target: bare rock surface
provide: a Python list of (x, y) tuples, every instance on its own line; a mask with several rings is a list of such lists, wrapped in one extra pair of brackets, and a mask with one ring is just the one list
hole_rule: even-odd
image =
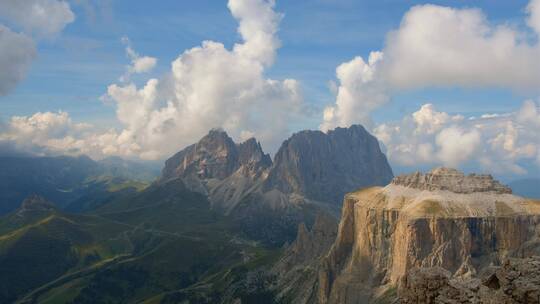
[(323, 210), (337, 216), (340, 211), (342, 198), (345, 193), (364, 187), (386, 184), (392, 179), (393, 175), (385, 156), (381, 151), (377, 139), (371, 135), (362, 127), (357, 125), (349, 128), (341, 128), (325, 133), (318, 131), (303, 131), (295, 134), (285, 141), (277, 153), (273, 162), (268, 154), (264, 153), (259, 143), (253, 138), (241, 143), (235, 143), (223, 130), (217, 129), (212, 130), (197, 143), (187, 147), (167, 160), (159, 182), (165, 182), (172, 179), (181, 179), (189, 189), (207, 195), (213, 208), (238, 219), (245, 233), (257, 239), (263, 238), (273, 244), (280, 243), (280, 238), (286, 238), (288, 242), (294, 238), (297, 225), (301, 222), (312, 223), (317, 213)]
[(424, 174), (418, 172), (407, 175), (401, 175), (396, 177), (392, 180), (392, 184), (423, 190), (433, 191), (440, 190), (445, 190), (456, 193), (463, 193), (468, 194), (478, 192), (491, 192), (512, 194), (511, 188), (502, 184), (496, 180), (490, 175), (478, 175), (474, 174), (466, 175), (454, 169), (441, 167), (435, 169), (428, 173)]
[[(507, 258), (524, 258), (540, 254), (540, 202), (513, 195), (504, 190), (499, 191), (498, 182), (494, 181), (477, 183), (466, 189), (459, 183), (466, 178), (456, 170), (434, 170), (434, 176), (447, 176), (435, 188), (425, 189), (424, 182), (404, 184), (396, 181), (385, 187), (374, 187), (348, 194), (345, 198), (337, 238), (327, 256), (322, 260), (317, 279), (318, 293), (316, 303), (373, 303), (378, 296), (396, 289), (403, 278), (413, 269), (421, 267), (440, 267), (454, 276), (464, 278), (473, 277), (491, 265), (499, 265)], [(435, 276), (440, 277), (440, 273), (436, 271)], [(478, 189), (474, 193), (469, 189)]]
[(450, 272), (440, 267), (424, 268), (412, 269), (402, 280), (399, 292), (399, 303), (406, 304), (471, 303), (480, 303), (493, 304), (497, 303), (510, 304), (540, 304), (540, 256), (530, 257), (530, 258), (506, 260), (502, 266), (489, 268), (482, 276), (467, 278), (453, 277)]
[[(239, 144), (235, 143), (223, 130), (213, 129), (197, 143), (190, 146), (179, 152), (166, 161), (160, 181), (164, 181), (180, 177), (190, 189), (206, 194), (210, 197), (211, 202), (229, 213), (241, 202), (251, 195), (263, 196), (260, 201), (269, 202), (271, 207), (280, 206), (284, 196), (294, 205), (294, 201), (317, 202), (334, 206), (339, 206), (342, 198), (345, 193), (361, 188), (376, 185), (384, 185), (392, 179), (393, 174), (385, 156), (381, 151), (377, 139), (368, 133), (362, 126), (356, 125), (347, 128), (338, 128), (327, 133), (316, 131), (304, 131), (296, 133), (283, 143), (273, 162), (268, 154), (264, 153), (259, 143), (253, 138)], [(298, 195), (304, 199), (298, 200)]]
[(353, 190), (376, 185), (385, 185), (392, 179), (393, 174), (385, 156), (380, 149), (378, 140), (359, 125), (354, 125), (348, 128), (338, 128), (325, 133), (318, 131), (304, 131), (296, 133), (284, 142), (276, 154), (274, 164), (265, 185), (267, 189), (276, 188), (285, 193), (301, 193), (311, 199), (339, 205), (344, 195)]

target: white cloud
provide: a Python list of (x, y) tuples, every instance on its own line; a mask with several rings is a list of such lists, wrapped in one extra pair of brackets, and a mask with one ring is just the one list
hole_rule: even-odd
[(540, 110), (538, 110), (538, 106), (535, 102), (531, 100), (527, 100), (520, 109), (517, 115), (517, 121), (524, 124), (528, 124), (534, 127), (540, 127)]
[(323, 116), (323, 122), (320, 128), (324, 131), (340, 126), (348, 126), (355, 123), (361, 123), (367, 126), (371, 126), (371, 120), (369, 114), (376, 108), (387, 102), (389, 98), (376, 76), (379, 63), (383, 58), (382, 53), (378, 52), (372, 52), (367, 63), (360, 57), (356, 57), (351, 61), (341, 64), (336, 70), (336, 75), (339, 81), (339, 87), (337, 88), (336, 105), (325, 108)]
[(4, 95), (11, 91), (24, 77), (36, 54), (36, 49), (32, 39), (23, 34), (15, 33), (8, 28), (0, 24), (0, 96)]
[[(530, 44), (524, 38), (526, 34), (518, 31), (507, 25), (491, 25), (479, 9), (457, 9), (432, 5), (415, 6), (406, 13), (399, 28), (388, 36), (385, 49), (385, 61), (382, 72), (390, 85), (395, 88), (413, 88), (433, 86), (460, 86), (464, 87), (487, 86), (499, 86), (517, 89), (537, 89), (540, 84), (540, 47), (538, 43)], [(529, 7), (537, 9), (538, 0)], [(530, 20), (537, 20), (537, 16), (532, 14)]]
[(9, 122), (5, 123), (4, 129), (0, 133), (0, 142), (13, 142), (18, 149), (31, 152), (33, 151), (68, 152), (66, 147), (58, 147), (54, 144), (59, 141), (65, 141), (67, 138), (82, 137), (85, 131), (89, 130), (91, 126), (87, 124), (81, 124), (73, 123), (67, 112), (61, 111), (57, 113), (51, 112), (38, 112), (31, 116), (15, 116), (11, 118)]
[(428, 134), (433, 134), (441, 129), (445, 125), (449, 122), (453, 121), (457, 122), (463, 119), (463, 117), (458, 115), (454, 116), (453, 117), (444, 112), (437, 112), (433, 104), (425, 104), (416, 112), (412, 114), (413, 119), (417, 126), (415, 131), (420, 133), (424, 132)]
[(0, 18), (4, 18), (12, 23), (22, 27), (25, 31), (47, 36), (53, 35), (62, 31), (65, 26), (75, 20), (75, 16), (71, 10), (69, 5), (66, 1), (50, 0), (2, 0), (0, 3)]
[(534, 172), (534, 168), (523, 167), (522, 163), (534, 163), (537, 159), (540, 152), (540, 134), (537, 132), (540, 120), (540, 112), (537, 104), (531, 101), (526, 101), (516, 112), (497, 115), (489, 115), (478, 118), (465, 119), (461, 116), (437, 111), (433, 105), (429, 104), (423, 106), (416, 112), (404, 118), (401, 122), (381, 124), (374, 129), (374, 133), (385, 146), (387, 150), (387, 155), (394, 164), (408, 166), (431, 165), (443, 165), (460, 167), (472, 164), (486, 170), (497, 173), (510, 174), (524, 174), (531, 170)]
[[(22, 132), (27, 128), (29, 117), (13, 119), (10, 134), (4, 136), (4, 140), (20, 138), (21, 142), (42, 146), (51, 151), (62, 151), (85, 153), (97, 158), (109, 155), (117, 155), (150, 159), (163, 158), (196, 141), (214, 127), (221, 127), (238, 141), (254, 134), (268, 150), (276, 149), (283, 139), (288, 135), (291, 122), (297, 123), (296, 117), (300, 117), (303, 104), (302, 92), (298, 82), (292, 79), (278, 80), (269, 79), (264, 76), (265, 68), (272, 63), (279, 44), (276, 34), (281, 15), (273, 11), (274, 1), (256, 0), (229, 0), (229, 8), (239, 23), (239, 32), (243, 40), (229, 50), (221, 42), (205, 41), (201, 45), (185, 51), (172, 63), (170, 73), (159, 79), (150, 79), (141, 88), (125, 79), (123, 83), (109, 85), (104, 99), (115, 106), (118, 119), (122, 126), (119, 131), (112, 130), (102, 133), (96, 131), (66, 132), (60, 137), (48, 127), (46, 132), (38, 132), (34, 126), (30, 132)], [(126, 39), (128, 57), (132, 60), (129, 73), (146, 71), (152, 64), (138, 64), (139, 57)], [(64, 119), (62, 126), (76, 127), (64, 113), (55, 115)], [(23, 120), (23, 127), (16, 127), (18, 120)], [(28, 136), (27, 133), (40, 135)]]
[(36, 54), (36, 47), (34, 41), (29, 35), (34, 33), (40, 36), (50, 36), (56, 34), (62, 30), (66, 25), (74, 20), (74, 15), (67, 2), (54, 0), (0, 0), (0, 21), (6, 21), (13, 25), (22, 29), (25, 33), (17, 33), (0, 23), (0, 96), (7, 94), (24, 78)]
[(244, 58), (259, 62), (265, 65), (269, 65), (273, 62), (276, 50), (280, 47), (280, 43), (276, 36), (279, 23), (282, 19), (282, 15), (274, 11), (275, 0), (229, 0), (228, 6), (234, 18), (239, 21), (238, 31), (242, 37), (244, 42), (235, 44), (234, 49), (235, 53)]
[(272, 63), (279, 41), (275, 36), (281, 16), (273, 11), (274, 1), (259, 1), (231, 0), (228, 5), (233, 15), (239, 22), (239, 30), (244, 42), (235, 44), (232, 50), (227, 50), (222, 43), (211, 41), (204, 41), (201, 46), (184, 51), (172, 64), (171, 74), (161, 79), (150, 79), (143, 88), (138, 88), (133, 84), (122, 85), (114, 84), (108, 87), (107, 95), (117, 106), (117, 116), (124, 128), (118, 135), (119, 146), (126, 146), (126, 153), (140, 156), (144, 158), (159, 158), (172, 154), (180, 148), (197, 140), (213, 127), (222, 127), (238, 140), (248, 134), (255, 134), (267, 148), (275, 148), (279, 142), (288, 132), (288, 127), (292, 117), (297, 113), (302, 103), (302, 95), (298, 83), (291, 79), (281, 81), (264, 78), (264, 68)]
[[(532, 92), (540, 92), (540, 30), (540, 0), (534, 0), (529, 3), (527, 23), (536, 33), (536, 39), (530, 39), (529, 31), (520, 31), (507, 24), (495, 25), (490, 23), (479, 9), (458, 9), (433, 5), (421, 5), (413, 7), (405, 14), (399, 28), (389, 33), (383, 52), (376, 52), (378, 60), (373, 60), (376, 64), (371, 64), (371, 57), (367, 65), (362, 58), (358, 57), (339, 66), (337, 76), (340, 84), (334, 105), (326, 108), (323, 114), (322, 130), (326, 130), (334, 126), (347, 126), (354, 123), (361, 123), (369, 125), (371, 112), (387, 102), (391, 95), (399, 91), (432, 87), (501, 87)], [(339, 69), (346, 71), (340, 75)]]
[(129, 38), (124, 37), (120, 40), (126, 45), (126, 54), (131, 61), (131, 64), (127, 67), (126, 72), (120, 79), (120, 81), (125, 82), (129, 81), (131, 75), (149, 72), (156, 66), (157, 62), (157, 58), (152, 57), (148, 56), (140, 56), (132, 47)]
[(527, 20), (528, 25), (532, 28), (539, 34), (540, 34), (540, 0), (532, 0), (527, 7), (527, 12), (529, 13), (529, 17)]
[(435, 141), (440, 148), (437, 154), (438, 159), (444, 164), (453, 167), (459, 166), (462, 162), (469, 160), (481, 144), (479, 131), (474, 129), (470, 131), (467, 131), (455, 126), (454, 126), (443, 129), (440, 133), (437, 134)]

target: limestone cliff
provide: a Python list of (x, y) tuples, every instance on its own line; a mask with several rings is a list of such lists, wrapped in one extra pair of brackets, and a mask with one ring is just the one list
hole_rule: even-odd
[(374, 299), (394, 290), (409, 271), (417, 267), (440, 267), (457, 276), (470, 276), (491, 265), (499, 265), (503, 259), (510, 257), (525, 257), (540, 254), (540, 201), (530, 200), (510, 194), (509, 189), (486, 175), (464, 175), (455, 170), (440, 168), (426, 174), (417, 173), (409, 176), (396, 177), (387, 187), (374, 187), (348, 194), (345, 199), (337, 238), (331, 250), (323, 261), (319, 271), (317, 303), (371, 303)]

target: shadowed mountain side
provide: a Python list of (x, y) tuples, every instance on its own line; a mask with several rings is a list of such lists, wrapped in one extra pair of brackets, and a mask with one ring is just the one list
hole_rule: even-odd
[(73, 157), (66, 156), (54, 157), (0, 157), (0, 210), (0, 215), (8, 213), (16, 209), (22, 200), (32, 194), (39, 194), (54, 202), (57, 207), (66, 208), (74, 213), (94, 208), (112, 199), (128, 192), (142, 189), (148, 182), (142, 178), (150, 178), (154, 174), (149, 166), (116, 158), (112, 158), (97, 162), (85, 156)]
[(313, 200), (339, 205), (345, 193), (361, 188), (377, 185), (385, 185), (392, 179), (393, 174), (385, 156), (381, 151), (377, 139), (370, 134), (360, 125), (354, 125), (348, 128), (338, 128), (325, 133), (318, 131), (303, 131), (295, 134), (283, 143), (275, 157), (274, 164), (265, 183), (265, 190), (277, 188), (284, 193), (297, 193)]

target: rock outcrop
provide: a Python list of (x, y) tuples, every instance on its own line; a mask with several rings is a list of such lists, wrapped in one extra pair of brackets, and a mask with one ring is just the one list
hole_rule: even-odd
[(455, 304), (464, 303), (468, 304), (481, 303), (528, 304), (540, 304), (540, 256), (530, 258), (506, 260), (502, 266), (489, 268), (482, 274), (477, 277), (470, 277), (466, 278), (453, 276), (450, 272), (440, 267), (422, 268), (413, 269), (403, 278), (399, 292), (399, 304), (435, 304), (442, 303)]
[(385, 156), (381, 151), (377, 139), (370, 134), (360, 125), (354, 125), (348, 128), (338, 128), (325, 133), (318, 131), (303, 131), (295, 134), (284, 142), (275, 157), (274, 165), (265, 184), (266, 189), (276, 188), (285, 193), (300, 193), (313, 200), (328, 202), (339, 205), (345, 193), (361, 188), (378, 185), (385, 185), (392, 179), (393, 174)]
[(454, 170), (439, 168), (425, 175), (420, 174), (398, 177), (387, 187), (374, 187), (348, 194), (345, 199), (337, 238), (332, 248), (323, 261), (319, 271), (317, 303), (370, 303), (376, 298), (396, 288), (409, 271), (418, 267), (440, 267), (457, 276), (472, 276), (491, 265), (499, 265), (505, 259), (511, 257), (527, 257), (540, 254), (540, 202), (512, 195), (507, 188), (487, 176), (472, 175), (466, 176)]
[(480, 175), (472, 174), (467, 176), (460, 172), (454, 169), (444, 168), (438, 168), (429, 173), (425, 174), (418, 172), (413, 174), (397, 176), (392, 180), (392, 184), (399, 185), (411, 188), (430, 191), (445, 190), (455, 193), (493, 192), (502, 194), (506, 193), (511, 194), (512, 190), (508, 187), (493, 179), (492, 175)]
[(240, 169), (245, 175), (255, 175), (268, 168), (273, 164), (268, 154), (264, 154), (260, 145), (254, 138), (252, 138), (240, 144), (236, 144), (223, 130), (217, 129), (213, 129), (197, 143), (190, 146), (179, 152), (167, 160), (160, 179), (165, 180), (181, 177), (197, 177), (201, 179), (225, 179)]
[(239, 144), (235, 143), (223, 130), (213, 129), (197, 143), (187, 147), (167, 160), (161, 176), (161, 182), (177, 178), (181, 178), (188, 187), (192, 190), (208, 195), (214, 207), (222, 209), (228, 213), (251, 192), (261, 184), (272, 164), (270, 156), (264, 153), (259, 143), (253, 138)]

